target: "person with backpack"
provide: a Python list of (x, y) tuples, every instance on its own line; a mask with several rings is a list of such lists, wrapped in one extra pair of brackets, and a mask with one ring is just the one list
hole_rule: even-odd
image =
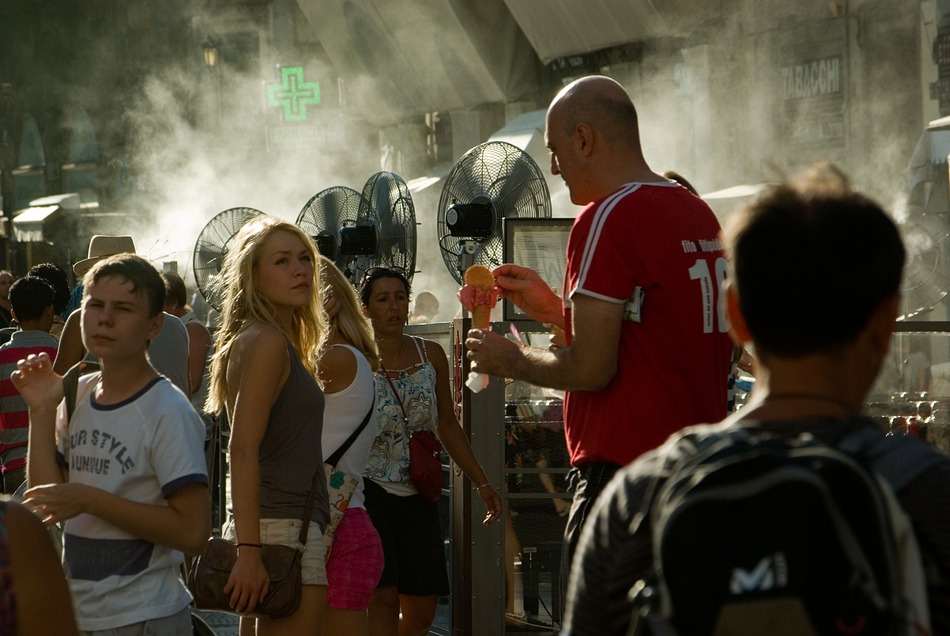
[(898, 311), (905, 252), (897, 227), (879, 205), (853, 189), (844, 174), (830, 164), (818, 164), (794, 180), (773, 187), (737, 216), (724, 237), (731, 268), (725, 287), (725, 306), (736, 340), (753, 346), (757, 361), (757, 383), (749, 403), (722, 423), (686, 428), (617, 473), (591, 513), (571, 569), (563, 635), (743, 633), (748, 634), (922, 634), (950, 632), (950, 457), (918, 438), (886, 436), (872, 419), (861, 415), (866, 397), (888, 352)]

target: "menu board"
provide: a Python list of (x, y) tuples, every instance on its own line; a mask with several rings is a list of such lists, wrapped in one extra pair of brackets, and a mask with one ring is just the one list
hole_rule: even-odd
[[(504, 234), (505, 262), (528, 267), (536, 271), (545, 282), (559, 295), (563, 293), (562, 287), (566, 263), (566, 252), (570, 231), (575, 220), (571, 218), (504, 218)], [(528, 317), (522, 310), (506, 299), (504, 305), (504, 320), (522, 320)]]

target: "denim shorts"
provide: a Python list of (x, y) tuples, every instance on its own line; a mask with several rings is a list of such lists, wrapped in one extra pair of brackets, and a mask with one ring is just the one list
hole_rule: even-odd
[[(308, 532), (307, 547), (302, 556), (302, 584), (307, 585), (327, 585), (327, 577), (324, 559), (323, 538), (322, 532), (317, 522), (311, 522)], [(283, 545), (296, 548), (302, 523), (302, 519), (260, 519), (260, 535), (261, 543)], [(232, 541), (236, 541), (236, 532), (232, 519), (225, 524), (222, 533), (223, 537)]]

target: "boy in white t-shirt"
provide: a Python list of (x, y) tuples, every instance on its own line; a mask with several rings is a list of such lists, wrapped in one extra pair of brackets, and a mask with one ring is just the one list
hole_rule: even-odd
[(62, 377), (56, 374), (46, 353), (20, 361), (11, 378), (30, 407), (27, 500), (48, 523), (65, 521), (63, 557), (81, 631), (88, 634), (142, 625), (143, 634), (190, 634), (189, 595), (178, 577), (184, 554), (200, 554), (210, 534), (210, 502), (203, 446), (205, 427), (183, 393), (151, 367), (146, 356), (147, 345), (162, 327), (165, 287), (160, 275), (146, 260), (131, 254), (120, 254), (97, 263), (85, 276), (82, 306), (82, 335), (85, 348), (98, 357), (102, 371), (80, 378), (75, 410), (68, 422), (64, 406)]

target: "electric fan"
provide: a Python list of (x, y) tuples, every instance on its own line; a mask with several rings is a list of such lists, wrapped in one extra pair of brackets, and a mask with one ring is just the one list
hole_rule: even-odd
[(355, 227), (351, 232), (341, 231), (341, 251), (345, 260), (343, 271), (355, 285), (366, 270), (375, 266), (398, 268), (402, 270), (410, 284), (415, 271), (416, 253), (416, 230), (415, 211), (410, 192), (404, 180), (392, 172), (383, 171), (375, 174), (368, 179), (362, 190)]
[(490, 141), (474, 147), (459, 159), (448, 175), (440, 198), (438, 212), (438, 229), (440, 250), (449, 273), (461, 284), (465, 270), (473, 264), (483, 265), (491, 269), (502, 264), (504, 255), (502, 226), (503, 218), (540, 218), (553, 216), (550, 195), (542, 173), (533, 159), (518, 147), (503, 141)]
[(344, 250), (343, 239), (351, 239), (356, 224), (361, 195), (357, 190), (344, 186), (334, 186), (323, 190), (312, 197), (297, 216), (296, 225), (312, 237), (320, 253), (336, 263), (340, 269), (344, 270), (346, 258), (356, 254), (347, 254), (351, 249), (352, 241), (347, 240)]
[(898, 320), (907, 320), (930, 310), (939, 302), (945, 298), (950, 288), (950, 273), (947, 266), (945, 250), (946, 246), (945, 242), (950, 233), (945, 222), (937, 215), (913, 210), (908, 219), (899, 225), (907, 252), (907, 258), (901, 290), (902, 294), (902, 314)]
[(196, 283), (201, 293), (210, 306), (220, 312), (222, 303), (221, 293), (215, 282), (222, 267), (230, 242), (244, 224), (250, 220), (265, 213), (252, 208), (237, 207), (222, 211), (212, 218), (201, 231), (196, 242), (193, 257), (193, 269)]

